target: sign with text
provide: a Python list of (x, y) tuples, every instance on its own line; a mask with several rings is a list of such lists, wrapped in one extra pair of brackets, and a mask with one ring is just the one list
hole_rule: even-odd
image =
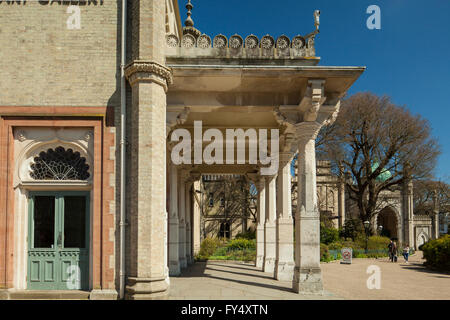
[(341, 264), (351, 264), (352, 262), (352, 248), (343, 248), (341, 249), (342, 257)]

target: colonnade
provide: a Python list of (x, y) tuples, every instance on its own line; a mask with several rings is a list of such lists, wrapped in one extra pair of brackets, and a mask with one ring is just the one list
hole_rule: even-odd
[[(279, 157), (279, 169), (276, 174), (270, 176), (259, 173), (247, 173), (248, 178), (254, 183), (258, 191), (257, 206), (256, 243), (256, 267), (267, 273), (272, 273), (274, 278), (281, 281), (291, 281), (293, 290), (299, 293), (319, 293), (323, 291), (320, 263), (320, 222), (317, 204), (316, 183), (315, 139), (320, 126), (309, 123), (296, 124), (298, 146), (297, 151), (299, 155), (297, 195), (298, 202), (297, 211), (293, 218), (291, 191), (291, 164), (294, 152), (280, 152)], [(182, 269), (193, 263), (193, 255), (192, 230), (199, 232), (200, 228), (196, 224), (200, 223), (200, 218), (190, 221), (193, 216), (193, 197), (192, 186), (195, 181), (199, 180), (200, 175), (194, 176), (186, 169), (180, 169), (174, 165), (170, 165), (170, 183), (169, 248), (169, 271), (171, 276), (179, 275)]]

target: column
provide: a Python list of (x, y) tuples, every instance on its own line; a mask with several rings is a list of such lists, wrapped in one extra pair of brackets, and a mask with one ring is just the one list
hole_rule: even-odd
[(179, 207), (178, 206), (179, 212), (179, 259), (181, 268), (187, 268), (186, 249), (186, 202), (185, 197), (186, 193), (185, 186), (185, 181), (187, 174), (186, 170), (180, 172), (178, 193), (179, 193), (178, 199)]
[(265, 198), (266, 206), (266, 218), (264, 228), (265, 250), (264, 263), (263, 272), (274, 273), (275, 269), (276, 249), (276, 176), (266, 176), (265, 180), (266, 182), (266, 200)]
[[(338, 225), (339, 228), (343, 228), (345, 221), (345, 183), (342, 179), (339, 183), (338, 190), (339, 194), (338, 195), (338, 214), (339, 218)], [(343, 178), (344, 177), (340, 178), (343, 179)]]
[(317, 204), (316, 177), (315, 139), (320, 128), (319, 124), (315, 122), (304, 122), (296, 125), (297, 138), (298, 144), (298, 183), (297, 187), (298, 197), (297, 211), (295, 215), (295, 265), (293, 285), (294, 291), (300, 293), (322, 293), (323, 289), (320, 265), (320, 219)]
[(433, 214), (434, 212), (432, 219), (433, 226), (432, 227), (432, 239), (438, 239), (440, 234), (439, 233), (439, 213), (440, 209), (439, 204), (438, 194), (437, 190), (434, 190), (433, 195)]
[(405, 220), (404, 233), (404, 241), (411, 247), (413, 247), (415, 243), (414, 239), (413, 224), (413, 185), (411, 180), (407, 179), (403, 186), (403, 208), (404, 206), (403, 216)]
[(201, 232), (200, 228), (201, 222), (201, 207), (200, 209), (201, 204), (196, 200), (197, 198), (200, 202), (201, 200), (201, 193), (197, 193), (196, 191), (201, 191), (201, 189), (200, 180), (196, 180), (193, 185), (194, 186), (193, 195), (193, 219), (192, 223), (193, 237), (193, 251), (194, 255), (198, 254), (200, 250), (201, 238)]
[(193, 262), (192, 252), (191, 229), (191, 190), (192, 181), (190, 179), (186, 181), (185, 186), (185, 205), (186, 227), (186, 261), (188, 265), (192, 264)]
[(261, 177), (255, 186), (258, 188), (257, 211), (257, 221), (256, 236), (257, 240), (256, 253), (257, 257), (256, 258), (256, 267), (260, 268), (262, 269), (264, 265), (265, 247), (264, 235), (265, 213), (266, 206), (265, 201), (265, 178)]
[(130, 197), (128, 205), (129, 213), (129, 222), (127, 250), (127, 257), (128, 261), (126, 291), (125, 299), (152, 299), (163, 298), (168, 295), (169, 283), (165, 243), (167, 232), (166, 191), (166, 93), (172, 78), (170, 69), (165, 66), (165, 3), (161, 1), (133, 1), (131, 10), (135, 13), (132, 18), (132, 29), (133, 35), (131, 63), (126, 66), (125, 73), (131, 87), (130, 124), (130, 134), (129, 138), (131, 159), (128, 163), (129, 169), (128, 181)]
[(178, 183), (178, 177), (177, 170), (176, 166), (172, 164), (170, 167), (170, 206), (169, 229), (169, 275), (174, 276), (179, 275), (181, 270), (179, 259), (179, 230), (178, 207), (178, 193), (177, 189)]
[(293, 241), (294, 237), (293, 230), (292, 204), (291, 189), (291, 165), (293, 154), (289, 153), (280, 153), (280, 168), (278, 176), (278, 193), (279, 193), (277, 205), (276, 236), (276, 254), (275, 277), (277, 280), (284, 281), (293, 281), (295, 263), (294, 260), (294, 245)]

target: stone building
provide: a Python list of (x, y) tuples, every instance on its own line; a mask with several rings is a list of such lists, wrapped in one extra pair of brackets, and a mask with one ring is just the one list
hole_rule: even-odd
[[(373, 229), (393, 239), (397, 240), (401, 244), (408, 244), (413, 248), (418, 249), (419, 246), (430, 239), (435, 239), (439, 237), (436, 210), (427, 214), (422, 212), (414, 212), (414, 198), (412, 181), (397, 188), (393, 191), (384, 191), (380, 193), (377, 206), (377, 212), (371, 222)], [(356, 203), (352, 202), (349, 198), (344, 185), (331, 170), (331, 165), (329, 161), (317, 161), (317, 195), (321, 215), (324, 215), (330, 219), (337, 229), (343, 226), (346, 218), (355, 218), (359, 219), (358, 210)]]
[[(199, 243), (193, 236), (199, 227), (194, 216), (193, 191), (202, 174), (246, 174), (258, 187), (257, 266), (273, 274), (274, 278), (292, 281), (294, 292), (322, 292), (322, 280), (319, 257), (319, 213), (317, 207), (314, 140), (321, 127), (333, 122), (339, 110), (340, 99), (364, 71), (364, 67), (319, 66), (314, 43), (319, 31), (319, 12), (314, 12), (314, 30), (301, 36), (209, 36), (197, 30), (191, 17), (192, 3), (188, 2), (188, 16), (183, 29), (177, 0), (125, 0), (113, 1), (80, 1), (75, 5), (68, 1), (0, 1), (0, 47), (0, 290), (0, 298), (23, 297), (34, 290), (49, 292), (71, 289), (84, 291), (92, 299), (154, 299), (167, 297), (170, 291), (170, 279), (193, 261), (193, 248)], [(217, 134), (230, 128), (265, 129), (279, 135), (279, 158), (274, 148), (279, 170), (268, 175), (267, 162), (238, 161), (205, 163), (194, 156), (204, 146), (201, 142), (193, 145), (194, 155), (182, 163), (174, 162), (171, 156), (180, 139), (174, 131), (191, 134), (201, 120), (200, 136), (210, 128)], [(294, 227), (290, 206), (290, 160), (299, 152), (298, 208)], [(295, 226), (296, 233), (294, 261), (292, 231)]]

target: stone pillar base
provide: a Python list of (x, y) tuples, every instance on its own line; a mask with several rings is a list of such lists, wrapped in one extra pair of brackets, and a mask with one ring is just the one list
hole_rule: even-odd
[(118, 298), (118, 294), (116, 290), (93, 290), (90, 292), (89, 299), (92, 300), (117, 300)]
[(137, 278), (129, 277), (127, 280), (128, 284), (126, 287), (125, 299), (130, 300), (158, 300), (167, 299), (169, 294), (169, 280), (164, 278)]
[(264, 256), (262, 255), (258, 256), (256, 258), (256, 267), (259, 268), (263, 268), (264, 264)]
[(275, 269), (275, 259), (273, 258), (265, 258), (264, 261), (263, 272), (268, 273), (274, 273)]
[(294, 274), (295, 264), (293, 261), (289, 262), (282, 262), (284, 261), (278, 262), (277, 260), (275, 268), (275, 278), (280, 281), (293, 281), (294, 277)]
[(293, 289), (296, 293), (305, 294), (314, 294), (323, 295), (323, 287), (321, 269), (319, 268), (301, 268), (296, 267), (294, 271)]

